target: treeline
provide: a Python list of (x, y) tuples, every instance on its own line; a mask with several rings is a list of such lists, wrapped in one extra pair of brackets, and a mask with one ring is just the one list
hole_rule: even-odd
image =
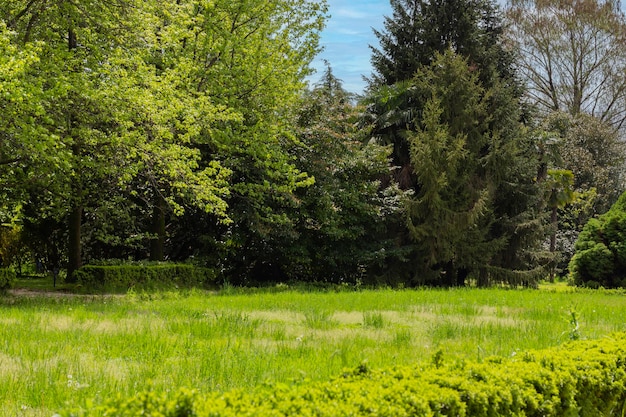
[(594, 0), (548, 1), (514, 0), (503, 10), (490, 0), (391, 0), (393, 13), (376, 34), (381, 45), (372, 48), (373, 73), (362, 98), (346, 92), (329, 67), (311, 89), (305, 84), (328, 11), (325, 2), (307, 0), (233, 1), (92, 0), (81, 5), (63, 0), (19, 0), (0, 4), (0, 217), (0, 257), (5, 266), (17, 267), (36, 258), (46, 270), (62, 270), (71, 282), (82, 265), (110, 259), (189, 262), (213, 270), (222, 280), (237, 284), (301, 281), (403, 285), (535, 285), (540, 278), (565, 272), (580, 230), (588, 220), (606, 211), (624, 190), (623, 131), (626, 116), (626, 22), (617, 2)]

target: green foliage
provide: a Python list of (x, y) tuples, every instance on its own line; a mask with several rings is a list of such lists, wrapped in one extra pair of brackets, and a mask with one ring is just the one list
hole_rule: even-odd
[(570, 263), (570, 277), (576, 285), (601, 286), (608, 288), (625, 287), (626, 285), (626, 223), (626, 192), (617, 201), (608, 212), (595, 219), (591, 219), (585, 226), (579, 236), (575, 246), (576, 252)]
[(422, 103), (421, 115), (415, 119), (415, 131), (404, 132), (410, 146), (410, 159), (415, 178), (414, 195), (407, 198), (406, 205), (407, 228), (415, 247), (414, 281), (437, 285), (464, 285), (468, 273), (478, 279), (479, 285), (505, 282), (514, 285), (534, 283), (537, 278), (531, 271), (541, 265), (538, 259), (525, 254), (535, 251), (540, 241), (542, 228), (539, 218), (533, 226), (529, 218), (536, 217), (540, 191), (533, 177), (536, 172), (535, 157), (517, 117), (518, 105), (509, 88), (501, 84), (485, 89), (478, 74), (462, 56), (449, 52), (437, 54), (432, 65), (419, 69), (409, 88), (414, 103)]
[(21, 255), (23, 255), (23, 249), (21, 228), (16, 225), (11, 226), (0, 226), (0, 266), (8, 267), (15, 263), (19, 263)]
[[(83, 5), (59, 1), (49, 2), (18, 0), (0, 4), (0, 83), (0, 103), (4, 117), (0, 122), (0, 194), (13, 205), (23, 201), (31, 247), (48, 248), (69, 241), (69, 247), (50, 252), (48, 263), (74, 270), (84, 261), (110, 256), (161, 259), (166, 251), (170, 258), (183, 259), (199, 253), (198, 231), (221, 245), (222, 252), (234, 256), (235, 250), (251, 259), (249, 249), (291, 227), (284, 211), (293, 209), (295, 190), (312, 184), (312, 178), (297, 168), (288, 150), (294, 143), (293, 115), (312, 59), (319, 49), (317, 42), (325, 18), (326, 2), (275, 0), (263, 2), (202, 1), (93, 1)], [(177, 221), (186, 211), (199, 218), (204, 230), (187, 220)], [(172, 240), (166, 240), (170, 231), (178, 233)]]
[(463, 0), (430, 1), (426, 0), (391, 0), (393, 16), (384, 18), (384, 32), (374, 31), (380, 41), (380, 49), (373, 48), (372, 63), (376, 72), (372, 80), (374, 85), (392, 85), (412, 78), (419, 67), (430, 65), (435, 53), (442, 53), (451, 48), (457, 53), (469, 59), (483, 71), (483, 80), (490, 79), (496, 71), (503, 77), (510, 78), (510, 69), (511, 57), (504, 49), (499, 41), (502, 30), (502, 21), (497, 3), (490, 0), (469, 1)]
[(287, 244), (279, 245), (281, 256), (287, 258), (285, 273), (291, 279), (308, 281), (321, 280), (337, 283), (355, 283), (364, 278), (372, 265), (385, 256), (384, 250), (390, 246), (381, 232), (386, 228), (390, 217), (398, 208), (397, 190), (392, 186), (384, 186), (379, 179), (388, 173), (388, 148), (371, 143), (363, 144), (365, 132), (357, 128), (357, 120), (363, 108), (352, 103), (352, 97), (328, 68), (313, 90), (303, 96), (297, 121), (299, 142), (292, 151), (296, 158), (296, 167), (314, 177), (315, 183), (296, 192), (299, 203), (291, 214), (295, 239)]
[[(617, 131), (607, 123), (594, 116), (582, 113), (574, 116), (561, 112), (553, 112), (547, 116), (543, 122), (542, 127), (547, 138), (543, 153), (546, 157), (544, 174), (551, 168), (570, 170), (573, 174), (572, 184), (565, 187), (556, 187), (564, 191), (568, 188), (575, 193), (575, 198), (565, 206), (556, 207), (555, 201), (548, 201), (548, 207), (558, 211), (558, 228), (554, 227), (554, 234), (551, 243), (561, 255), (560, 269), (566, 270), (575, 250), (575, 242), (584, 226), (590, 219), (606, 212), (617, 199), (624, 189), (625, 174), (624, 169), (624, 145)], [(556, 197), (553, 189), (550, 195), (550, 185), (555, 183), (548, 176), (546, 184), (550, 197)], [(557, 212), (553, 212), (553, 222), (557, 221)]]
[(118, 265), (85, 265), (76, 271), (76, 278), (79, 285), (86, 291), (98, 290), (133, 289), (195, 288), (207, 288), (214, 284), (216, 274), (212, 269), (202, 268), (187, 264), (152, 263), (134, 264), (122, 263)]
[(380, 143), (393, 145), (392, 175), (401, 188), (413, 192), (415, 197), (409, 197), (405, 214), (407, 226), (394, 229), (396, 246), (405, 250), (396, 260), (394, 273), (411, 284), (463, 285), (470, 274), (481, 286), (502, 282), (514, 285), (534, 285), (543, 273), (544, 257), (540, 244), (546, 232), (544, 219), (538, 211), (543, 197), (536, 181), (538, 167), (535, 142), (521, 123), (529, 116), (521, 101), (522, 89), (512, 64), (512, 56), (501, 43), (502, 21), (496, 2), (393, 0), (393, 16), (386, 19), (384, 32), (377, 32), (381, 49), (374, 49), (372, 60), (376, 72), (370, 86), (364, 123), (370, 127), (372, 137)]
[[(491, 185), (481, 169), (481, 154), (487, 145), (489, 138), (486, 132), (488, 119), (487, 113), (488, 97), (480, 86), (475, 72), (471, 73), (463, 57), (449, 53), (437, 56), (432, 66), (424, 68), (417, 73), (414, 87), (426, 101), (417, 131), (408, 135), (410, 144), (410, 155), (419, 186), (416, 196), (407, 200), (407, 221), (410, 235), (419, 247), (418, 251), (423, 257), (423, 266), (415, 272), (418, 279), (428, 279), (429, 272), (455, 260), (456, 268), (473, 268), (482, 260), (472, 258), (479, 253), (483, 260), (488, 262), (490, 255), (485, 245), (486, 223)], [(470, 246), (476, 247), (476, 252), (464, 250)]]
[(5, 292), (12, 287), (16, 279), (16, 274), (12, 269), (6, 268), (0, 268), (0, 294)]
[(262, 386), (250, 392), (241, 390), (203, 395), (187, 389), (180, 389), (171, 397), (151, 391), (141, 392), (130, 398), (117, 398), (104, 405), (74, 412), (64, 412), (63, 416), (115, 415), (124, 416), (143, 414), (166, 416), (194, 416), (198, 417), (252, 415), (274, 416), (293, 415), (338, 416), (368, 415), (377, 416), (421, 416), (446, 415), (480, 417), (499, 415), (525, 416), (529, 417), (595, 415), (617, 416), (622, 415), (626, 393), (626, 351), (623, 347), (626, 335), (622, 333), (601, 340), (569, 342), (561, 347), (540, 351), (529, 351), (511, 359), (491, 357), (484, 363), (446, 363), (440, 356), (435, 365), (427, 366), (399, 367), (374, 370), (364, 364), (328, 382), (304, 382), (288, 385), (279, 383)]

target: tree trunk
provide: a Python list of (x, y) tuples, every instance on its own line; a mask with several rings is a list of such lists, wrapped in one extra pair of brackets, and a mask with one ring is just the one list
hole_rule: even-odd
[[(76, 177), (72, 185), (73, 192), (72, 199), (72, 206), (70, 210), (68, 230), (69, 232), (68, 249), (67, 282), (76, 282), (74, 272), (80, 268), (82, 264), (81, 249), (81, 234), (83, 207), (82, 204), (82, 188), (80, 184), (82, 179), (79, 168), (75, 166), (76, 172)], [(70, 27), (68, 30), (68, 50), (73, 52), (77, 47), (77, 39), (75, 31)], [(68, 108), (67, 112), (70, 129), (69, 135), (72, 135), (76, 124), (75, 116), (72, 108)], [(79, 141), (75, 138), (72, 148), (72, 153), (76, 160), (80, 160), (81, 148)]]
[(552, 209), (551, 216), (551, 223), (553, 227), (553, 230), (550, 236), (550, 251), (551, 253), (555, 252), (556, 248), (556, 236), (558, 224), (557, 211), (557, 207), (553, 207)]
[[(553, 254), (556, 252), (556, 232), (559, 226), (558, 221), (557, 213), (558, 209), (557, 207), (552, 207), (552, 212), (550, 216), (550, 221), (552, 225), (552, 233), (550, 233), (550, 253)], [(556, 267), (556, 258), (553, 258), (550, 262), (549, 281), (554, 282), (555, 271)]]
[(156, 203), (153, 208), (151, 231), (152, 235), (153, 235), (150, 241), (150, 261), (164, 261), (165, 229), (165, 202), (162, 196), (158, 194)]
[[(550, 235), (550, 243), (549, 250), (552, 255), (556, 250), (556, 237), (558, 225), (558, 219), (557, 214), (558, 208), (553, 206), (551, 214), (551, 222), (553, 230)], [(553, 259), (550, 264), (549, 271), (549, 281), (554, 283), (555, 275), (555, 267), (556, 259)]]
[(74, 275), (74, 272), (81, 267), (82, 263), (81, 252), (81, 231), (83, 207), (79, 204), (75, 204), (71, 211), (69, 218), (69, 232), (68, 255), (67, 282), (76, 282)]

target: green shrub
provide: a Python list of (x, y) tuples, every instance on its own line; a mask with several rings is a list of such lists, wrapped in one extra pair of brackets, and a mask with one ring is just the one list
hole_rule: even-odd
[(13, 286), (13, 284), (16, 278), (16, 274), (13, 270), (6, 268), (0, 268), (0, 293), (4, 293)]
[(84, 289), (128, 289), (132, 288), (141, 289), (193, 288), (208, 287), (214, 284), (216, 275), (213, 269), (203, 268), (188, 264), (155, 263), (153, 264), (129, 264), (107, 265), (85, 265), (75, 272), (77, 281)]
[(76, 411), (65, 411), (62, 416), (85, 417), (94, 415), (121, 416), (156, 415), (167, 417), (194, 416), (198, 417), (223, 416), (456, 416), (478, 417), (499, 416), (623, 416), (626, 403), (626, 335), (622, 333), (597, 341), (575, 341), (558, 348), (530, 352), (511, 358), (491, 358), (482, 363), (457, 363), (384, 369), (373, 371), (362, 365), (331, 381), (266, 384), (252, 391), (239, 390), (201, 395), (195, 391), (180, 388), (174, 396), (148, 391), (142, 392), (130, 398), (118, 398), (101, 407), (91, 405)]
[(626, 283), (626, 193), (624, 193), (608, 212), (596, 219), (592, 219), (586, 224), (575, 245), (576, 252), (570, 262), (569, 268), (573, 283), (580, 286), (613, 288), (624, 287)]

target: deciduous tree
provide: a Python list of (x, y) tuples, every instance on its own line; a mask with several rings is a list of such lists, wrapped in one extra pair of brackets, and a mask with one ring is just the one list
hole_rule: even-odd
[(626, 20), (621, 10), (619, 1), (607, 0), (510, 0), (507, 9), (508, 26), (507, 37), (517, 53), (519, 66), (527, 84), (529, 99), (547, 114), (556, 111), (565, 112), (575, 116), (585, 112), (618, 129), (626, 124)]
[(309, 280), (325, 280), (338, 283), (364, 281), (370, 278), (373, 272), (372, 266), (385, 261), (392, 254), (384, 233), (394, 213), (399, 210), (399, 195), (395, 187), (381, 184), (380, 178), (388, 172), (389, 149), (373, 143), (363, 143), (367, 133), (358, 129), (357, 122), (362, 108), (353, 103), (353, 97), (345, 90), (328, 65), (325, 72), (313, 89), (304, 96), (298, 119), (300, 145), (293, 148), (298, 168), (315, 178), (315, 184), (296, 192), (300, 202), (295, 213), (297, 240), (280, 250), (292, 257), (291, 277)]
[(66, 165), (54, 173), (54, 182), (39, 188), (52, 196), (47, 199), (57, 210), (57, 217), (68, 219), (69, 243), (67, 252), (69, 278), (82, 261), (82, 228), (86, 208), (97, 206), (111, 190), (101, 188), (105, 183), (117, 188), (146, 169), (167, 186), (157, 190), (166, 201), (174, 203), (180, 194), (192, 196), (194, 200), (219, 216), (225, 216), (223, 177), (227, 173), (215, 162), (198, 169), (198, 152), (186, 145), (195, 131), (190, 120), (195, 114), (181, 109), (187, 102), (181, 100), (170, 80), (156, 73), (146, 60), (154, 44), (155, 20), (147, 2), (135, 2), (131, 0), (92, 2), (80, 5), (62, 0), (49, 2), (33, 0), (3, 4), (0, 16), (17, 35), (21, 45), (27, 48), (34, 43), (40, 46), (42, 58), (36, 66), (36, 85), (42, 85), (46, 99), (41, 101), (45, 135), (55, 140), (69, 154)]

